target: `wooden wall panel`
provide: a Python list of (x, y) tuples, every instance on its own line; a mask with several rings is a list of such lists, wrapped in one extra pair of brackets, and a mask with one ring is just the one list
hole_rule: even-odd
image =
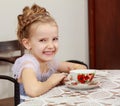
[(90, 55), (89, 53), (90, 59), (90, 68), (101, 69), (120, 69), (120, 0), (88, 0), (88, 4), (89, 18), (89, 47)]

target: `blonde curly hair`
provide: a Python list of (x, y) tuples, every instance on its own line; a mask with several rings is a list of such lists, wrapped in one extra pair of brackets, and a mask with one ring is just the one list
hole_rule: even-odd
[(35, 4), (31, 6), (31, 8), (27, 6), (23, 9), (23, 14), (18, 15), (18, 26), (17, 35), (18, 39), (20, 42), (21, 43), (22, 43), (22, 39), (24, 38), (28, 38), (30, 37), (29, 30), (32, 24), (33, 26), (33, 24), (38, 22), (45, 23), (54, 23), (57, 27), (57, 24), (55, 20), (54, 19), (46, 9), (37, 5), (38, 4)]

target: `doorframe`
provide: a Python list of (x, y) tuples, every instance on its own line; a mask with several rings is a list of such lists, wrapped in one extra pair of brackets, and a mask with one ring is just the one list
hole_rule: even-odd
[(89, 38), (88, 36), (89, 40), (89, 66), (90, 68), (94, 68), (96, 65), (96, 60), (95, 56), (96, 58), (95, 54), (96, 56), (95, 51), (95, 0), (88, 0), (88, 27), (89, 31), (88, 29), (89, 33)]

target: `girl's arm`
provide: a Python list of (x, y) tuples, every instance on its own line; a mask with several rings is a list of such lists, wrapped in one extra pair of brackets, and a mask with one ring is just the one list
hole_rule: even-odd
[(68, 62), (61, 62), (60, 64), (59, 62), (58, 71), (61, 72), (65, 72), (69, 73), (70, 70), (79, 69), (87, 69), (87, 67), (85, 65), (76, 63)]
[(50, 78), (47, 79), (49, 80), (42, 82), (38, 81), (35, 73), (31, 68), (25, 68), (22, 72), (22, 74), (19, 80), (20, 83), (23, 83), (24, 88), (27, 95), (31, 97), (36, 97), (41, 95), (45, 93), (55, 86), (59, 84), (61, 81), (62, 79), (66, 77), (66, 74), (64, 73), (58, 73), (52, 74)]

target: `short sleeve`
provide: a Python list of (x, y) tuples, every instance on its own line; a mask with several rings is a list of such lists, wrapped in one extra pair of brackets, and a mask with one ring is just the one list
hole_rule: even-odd
[(15, 79), (20, 78), (22, 72), (24, 68), (32, 68), (35, 72), (37, 69), (36, 70), (37, 66), (36, 64), (37, 64), (35, 60), (32, 58), (30, 57), (32, 56), (26, 55), (25, 55), (21, 57), (16, 60), (12, 68), (13, 74)]

